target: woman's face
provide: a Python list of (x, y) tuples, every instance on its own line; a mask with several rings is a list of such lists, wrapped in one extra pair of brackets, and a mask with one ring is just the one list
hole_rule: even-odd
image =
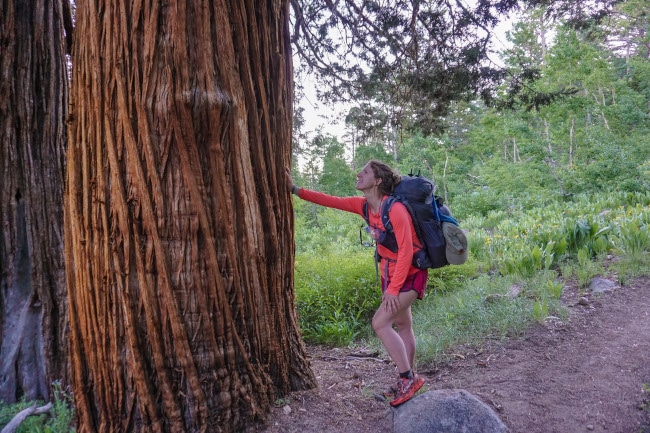
[(357, 179), (355, 185), (356, 189), (362, 191), (375, 187), (381, 181), (376, 178), (372, 169), (369, 164), (366, 164), (357, 175)]

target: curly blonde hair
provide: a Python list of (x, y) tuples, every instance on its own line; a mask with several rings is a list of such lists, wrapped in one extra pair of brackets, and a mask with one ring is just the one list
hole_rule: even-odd
[(375, 178), (383, 180), (379, 185), (380, 192), (387, 195), (392, 193), (396, 185), (400, 182), (401, 178), (397, 170), (378, 160), (372, 160), (368, 161), (368, 164), (372, 170)]

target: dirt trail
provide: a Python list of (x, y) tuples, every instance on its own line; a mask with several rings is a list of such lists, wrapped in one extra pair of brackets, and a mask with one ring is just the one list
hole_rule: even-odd
[[(512, 433), (570, 433), (575, 432), (650, 433), (650, 395), (643, 392), (643, 384), (650, 384), (650, 278), (643, 278), (607, 293), (588, 295), (588, 305), (578, 305), (579, 294), (575, 288), (567, 287), (562, 299), (572, 310), (569, 319), (563, 322), (550, 319), (543, 324), (531, 326), (524, 338), (489, 345), (480, 351), (459, 348), (458, 359), (445, 365), (419, 366), (419, 371), (426, 379), (427, 389), (459, 388), (467, 390), (492, 407)], [(318, 390), (293, 393), (285, 404), (273, 409), (268, 427), (258, 431), (267, 433), (318, 432), (375, 433), (392, 431), (389, 405), (372, 396), (383, 390), (395, 375), (393, 366), (377, 354), (359, 353), (343, 349), (328, 349), (312, 347), (310, 351), (312, 366), (320, 381)]]

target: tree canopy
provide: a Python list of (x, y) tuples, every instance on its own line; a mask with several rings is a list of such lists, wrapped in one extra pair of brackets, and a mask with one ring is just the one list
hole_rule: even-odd
[[(534, 6), (542, 8), (549, 19), (563, 18), (574, 27), (584, 27), (609, 14), (618, 0), (573, 1), (527, 0), (477, 1), (472, 4), (461, 1), (438, 0), (434, 1), (404, 0), (387, 1), (323, 0), (314, 1), (292, 0), (293, 13), (291, 37), (298, 56), (306, 71), (315, 75), (322, 85), (318, 96), (330, 101), (354, 101), (363, 112), (380, 107), (387, 112), (388, 124), (395, 128), (418, 129), (425, 133), (439, 132), (445, 128), (443, 120), (452, 102), (479, 96), (488, 103), (493, 102), (496, 88), (506, 78), (521, 82), (536, 76), (536, 70), (524, 67), (517, 78), (494, 61), (493, 31), (496, 25), (510, 14), (524, 7)], [(554, 100), (553, 92), (536, 95), (533, 104), (537, 105)], [(519, 92), (524, 86), (512, 86), (513, 92)]]

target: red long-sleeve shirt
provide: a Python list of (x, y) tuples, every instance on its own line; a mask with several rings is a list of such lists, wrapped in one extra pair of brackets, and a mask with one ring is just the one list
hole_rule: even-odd
[[(397, 296), (407, 277), (420, 270), (411, 265), (413, 253), (422, 248), (415, 232), (411, 217), (403, 204), (395, 202), (388, 213), (398, 245), (398, 250), (396, 254), (378, 243), (378, 252), (382, 259), (380, 263), (382, 274), (390, 282), (386, 290), (388, 294)], [(363, 206), (366, 201), (365, 197), (360, 196), (344, 197), (338, 197), (306, 189), (301, 187), (298, 196), (302, 199), (324, 206), (358, 214), (363, 217)], [(381, 220), (381, 212), (374, 214), (368, 206), (369, 226), (373, 229), (386, 230)]]

